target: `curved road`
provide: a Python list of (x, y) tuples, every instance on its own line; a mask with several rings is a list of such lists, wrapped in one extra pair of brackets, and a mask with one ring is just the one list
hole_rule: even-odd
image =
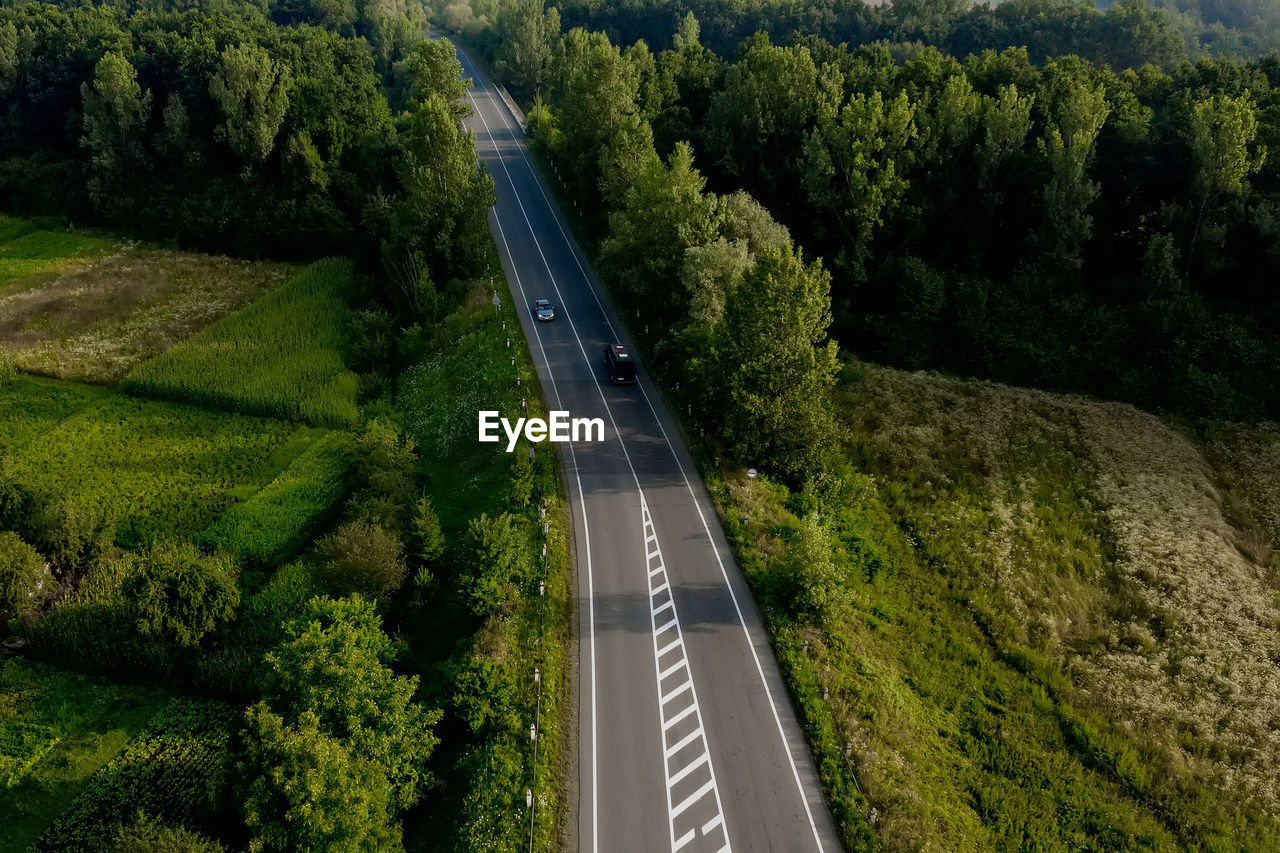
[[(575, 528), (579, 626), (579, 774), (575, 821), (577, 849), (591, 853), (840, 850), (834, 826), (821, 795), (817, 774), (778, 671), (763, 625), (679, 432), (641, 365), (639, 384), (621, 388), (605, 383), (602, 347), (629, 338), (529, 157), (520, 128), (497, 92), (465, 54), (459, 52), (465, 73), (474, 79), (472, 129), (481, 159), (495, 180), (497, 201), (489, 221), (549, 406), (577, 417), (601, 417), (605, 424), (605, 442), (560, 445)], [(530, 312), (536, 298), (549, 298), (558, 310), (554, 322), (537, 324)]]

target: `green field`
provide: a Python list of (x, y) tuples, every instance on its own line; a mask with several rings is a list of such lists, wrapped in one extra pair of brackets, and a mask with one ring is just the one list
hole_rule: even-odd
[(346, 368), (345, 353), (350, 334), (347, 303), (356, 278), (350, 261), (331, 259), (313, 263), (284, 286), (236, 314), (219, 321), (189, 341), (140, 366), (121, 385), (125, 390), (143, 396), (186, 401), (243, 413), (280, 417), (317, 424), (348, 426), (357, 422), (357, 376)]
[(59, 270), (70, 264), (85, 263), (95, 255), (105, 252), (113, 244), (107, 239), (63, 231), (27, 230), (26, 223), (4, 216), (0, 221), (0, 280), (0, 294), (5, 293), (5, 286), (14, 281), (35, 274)]
[(14, 453), (34, 438), (50, 431), (61, 421), (106, 396), (108, 392), (103, 388), (29, 377), (20, 375), (7, 386), (0, 388), (0, 449), (0, 453)]
[(279, 565), (299, 551), (315, 532), (318, 524), (333, 513), (345, 494), (345, 481), (350, 462), (351, 439), (349, 435), (335, 432), (321, 437), (312, 443), (283, 471), (260, 491), (246, 500), (231, 507), (200, 536), (201, 541), (208, 546), (223, 548), (239, 555), (247, 565), (257, 568)]
[(0, 658), (0, 813), (5, 832), (0, 833), (0, 852), (14, 853), (24, 852), (50, 822), (78, 796), (92, 775), (116, 755), (166, 701), (165, 694), (155, 689), (121, 685), (56, 669), (18, 658)]
[(122, 545), (133, 546), (158, 536), (197, 534), (236, 501), (250, 497), (267, 484), (319, 435), (316, 430), (273, 420), (215, 412), (191, 406), (115, 395), (90, 405), (30, 439), (13, 458), (10, 475), (27, 488), (54, 499), (65, 499), (91, 519), (115, 517), (119, 524), (117, 538)]

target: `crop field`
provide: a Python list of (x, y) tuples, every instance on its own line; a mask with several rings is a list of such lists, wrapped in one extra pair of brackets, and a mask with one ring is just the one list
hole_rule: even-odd
[(28, 229), (25, 222), (2, 216), (0, 223), (0, 295), (7, 293), (14, 282), (29, 276), (44, 276), (64, 270), (86, 265), (112, 248), (113, 243), (108, 239), (69, 232)]
[(34, 851), (98, 850), (141, 810), (171, 825), (182, 825), (197, 831), (208, 828), (219, 804), (219, 796), (226, 779), (230, 737), (240, 709), (223, 703), (174, 698), (151, 719), (143, 733), (131, 740), (115, 758), (93, 775), (73, 803), (54, 820), (31, 847)]
[(119, 544), (132, 547), (158, 536), (197, 534), (237, 500), (247, 499), (268, 483), (319, 435), (316, 430), (279, 421), (211, 411), (187, 405), (114, 395), (86, 408), (32, 438), (13, 457), (11, 475), (36, 492), (68, 500), (90, 518), (117, 518)]
[(248, 414), (279, 417), (316, 424), (348, 426), (357, 420), (358, 377), (346, 368), (344, 351), (349, 339), (347, 299), (356, 279), (351, 262), (331, 259), (313, 263), (285, 285), (245, 309), (218, 322), (185, 343), (140, 366), (121, 383), (124, 389), (142, 396), (191, 402)]
[(104, 398), (109, 393), (104, 388), (55, 381), (19, 375), (9, 384), (0, 389), (0, 453), (14, 453), (34, 438), (49, 431), (61, 421), (91, 404)]
[[(1272, 724), (1280, 711), (1280, 612), (1267, 552), (1251, 553), (1224, 515), (1223, 499), (1207, 459), (1186, 437), (1131, 407), (974, 382), (861, 366), (839, 393), (851, 467), (842, 480), (803, 497), (769, 481), (727, 472), (712, 484), (729, 533), (770, 625), (784, 671), (804, 716), (829, 794), (851, 848), (876, 839), (888, 849), (1021, 849), (1065, 843), (1083, 849), (1275, 848), (1280, 832), (1272, 814), (1280, 759)], [(1238, 462), (1236, 492), (1265, 529), (1271, 484), (1250, 485), (1277, 467), (1268, 437), (1228, 431), (1218, 449)]]
[(240, 261), (222, 257), (131, 246), (57, 275), (27, 275), (0, 291), (0, 351), (26, 372), (97, 382), (116, 382), (140, 363), (164, 351), (286, 281), (295, 268), (284, 264)]
[(0, 853), (24, 852), (53, 818), (73, 801), (91, 777), (145, 727), (148, 721), (167, 699), (158, 689), (127, 686), (62, 671), (23, 658), (0, 658), (0, 812), (5, 830), (0, 836)]
[(345, 494), (345, 481), (350, 462), (351, 437), (347, 434), (335, 432), (318, 438), (293, 460), (288, 467), (256, 494), (244, 501), (233, 505), (202, 534), (201, 539), (207, 546), (223, 548), (239, 555), (246, 565), (258, 568), (279, 565), (299, 551), (315, 532), (318, 525), (333, 512)]

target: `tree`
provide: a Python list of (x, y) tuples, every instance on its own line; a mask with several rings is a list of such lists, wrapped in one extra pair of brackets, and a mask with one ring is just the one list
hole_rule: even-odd
[(403, 531), (417, 493), (416, 473), (419, 461), (414, 439), (393, 422), (384, 418), (374, 418), (367, 423), (355, 442), (351, 506), (355, 514), (373, 523), (398, 532)]
[(555, 87), (559, 109), (559, 127), (573, 130), (563, 134), (559, 154), (562, 168), (580, 199), (598, 198), (601, 153), (628, 118), (637, 114), (638, 80), (634, 66), (625, 60), (604, 34), (574, 29), (564, 38), (557, 54)]
[(414, 549), (414, 553), (418, 566), (414, 581), (417, 586), (424, 587), (431, 583), (433, 570), (445, 551), (445, 540), (438, 516), (429, 497), (423, 496), (417, 501), (411, 523)]
[(787, 561), (793, 587), (793, 606), (801, 613), (813, 616), (821, 621), (830, 619), (834, 611), (848, 598), (841, 584), (841, 575), (834, 556), (836, 540), (826, 523), (817, 513), (811, 513), (802, 519), (798, 530), (787, 552)]
[(220, 65), (209, 85), (209, 93), (220, 109), (222, 116), (217, 132), (246, 166), (258, 165), (270, 155), (287, 109), (290, 73), (287, 67), (272, 60), (267, 50), (255, 44), (230, 45), (222, 51)]
[(124, 583), (125, 597), (135, 604), (138, 632), (148, 636), (160, 636), (182, 647), (195, 647), (209, 633), (234, 616), (240, 598), (234, 562), (225, 555), (203, 556), (193, 544), (184, 540), (169, 540), (154, 544), (139, 556), (135, 570)]
[(557, 7), (544, 8), (544, 0), (514, 0), (501, 5), (495, 24), (496, 38), (500, 53), (494, 65), (500, 76), (510, 81), (513, 88), (521, 95), (531, 98), (539, 91), (555, 45), (561, 34), (560, 14)]
[(871, 238), (905, 193), (909, 184), (904, 169), (911, 156), (908, 146), (915, 136), (914, 108), (904, 91), (887, 103), (878, 90), (868, 96), (858, 93), (836, 114), (835, 109), (824, 109), (820, 114), (816, 128), (804, 141), (804, 185), (811, 203), (833, 215), (837, 228), (849, 250), (856, 276), (862, 277), (862, 266), (870, 251)]
[(493, 517), (483, 514), (468, 524), (467, 574), (464, 580), (463, 591), (471, 611), (478, 616), (485, 617), (503, 612), (510, 608), (517, 593), (517, 585), (525, 580), (530, 572), (529, 547), (525, 536), (509, 512)]
[(1193, 188), (1200, 201), (1191, 243), (1197, 242), (1206, 212), (1212, 201), (1221, 196), (1241, 195), (1245, 190), (1247, 176), (1259, 170), (1265, 161), (1266, 148), (1256, 141), (1258, 130), (1255, 106), (1247, 93), (1239, 97), (1223, 94), (1215, 94), (1195, 101), (1191, 106), (1185, 136), (1191, 152), (1194, 166)]
[(736, 459), (796, 477), (818, 470), (835, 441), (830, 395), (838, 365), (835, 343), (826, 340), (830, 321), (830, 277), (817, 262), (807, 263), (789, 247), (764, 251), (726, 302), (726, 320), (718, 342), (719, 374), (722, 378), (724, 434)]
[(331, 535), (320, 543), (319, 549), (327, 560), (323, 573), (330, 587), (343, 592), (355, 592), (374, 597), (390, 594), (401, 586), (407, 574), (403, 551), (403, 544), (396, 535), (378, 524), (362, 519), (354, 519), (344, 523)]
[(325, 732), (316, 714), (304, 711), (291, 725), (261, 702), (248, 710), (245, 757), (240, 766), (241, 776), (248, 781), (244, 808), (245, 822), (250, 832), (250, 850), (256, 853), (288, 853), (292, 851), (356, 853), (403, 850), (399, 830), (389, 809), (391, 793), (389, 780), (376, 763)]
[(152, 96), (150, 90), (144, 93), (138, 83), (135, 69), (120, 52), (107, 52), (97, 64), (92, 82), (81, 85), (83, 108), (83, 133), (80, 144), (88, 151), (91, 177), (89, 184), (90, 197), (101, 208), (116, 201), (113, 196), (120, 192), (146, 168), (144, 136), (151, 112)]
[(42, 591), (43, 585), (50, 577), (44, 560), (36, 550), (26, 543), (15, 533), (0, 530), (0, 613), (16, 614), (21, 612), (35, 601)]
[(469, 275), (480, 269), (489, 238), (486, 217), (494, 199), (492, 179), (481, 169), (470, 133), (463, 129), (445, 96), (433, 94), (415, 104), (406, 119), (401, 137), (402, 153), (396, 170), (405, 193), (392, 204), (390, 232), (382, 248), (384, 269), (400, 289), (402, 311), (411, 318), (421, 319), (422, 305), (419, 297), (422, 276), (439, 283)]
[(423, 39), (412, 51), (406, 61), (406, 78), (409, 98), (414, 103), (433, 95), (441, 96), (452, 105), (456, 116), (460, 119), (471, 114), (471, 108), (466, 99), (467, 91), (471, 85), (471, 79), (461, 77), (462, 68), (453, 45), (446, 39)]
[[(1098, 136), (1109, 113), (1109, 109), (1103, 88), (1064, 74), (1066, 78), (1060, 85), (1066, 89), (1053, 106), (1044, 138), (1039, 141), (1039, 148), (1048, 165), (1050, 177), (1044, 191), (1044, 213), (1046, 222), (1040, 239), (1049, 269), (1078, 269), (1081, 264), (1081, 246), (1092, 234), (1092, 217), (1087, 211), (1098, 195), (1098, 185), (1089, 179), (1088, 171), (1093, 159)], [(1046, 72), (1051, 82), (1059, 66), (1052, 62)]]
[(425, 766), (438, 741), (432, 730), (440, 715), (412, 701), (419, 682), (416, 677), (397, 676), (390, 667), (397, 647), (383, 629), (373, 601), (354, 595), (343, 599), (313, 598), (302, 613), (286, 626), (286, 640), (264, 658), (268, 669), (264, 682), (265, 706), (288, 722), (312, 716), (319, 730), (377, 767), (387, 781), (386, 808), (395, 813), (414, 804), (433, 781)]

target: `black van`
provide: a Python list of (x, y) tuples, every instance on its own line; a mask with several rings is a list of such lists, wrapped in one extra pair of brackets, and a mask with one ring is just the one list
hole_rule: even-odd
[(633, 358), (625, 346), (619, 343), (615, 343), (604, 347), (604, 359), (606, 370), (613, 383), (618, 384), (632, 384), (636, 382), (636, 366)]

